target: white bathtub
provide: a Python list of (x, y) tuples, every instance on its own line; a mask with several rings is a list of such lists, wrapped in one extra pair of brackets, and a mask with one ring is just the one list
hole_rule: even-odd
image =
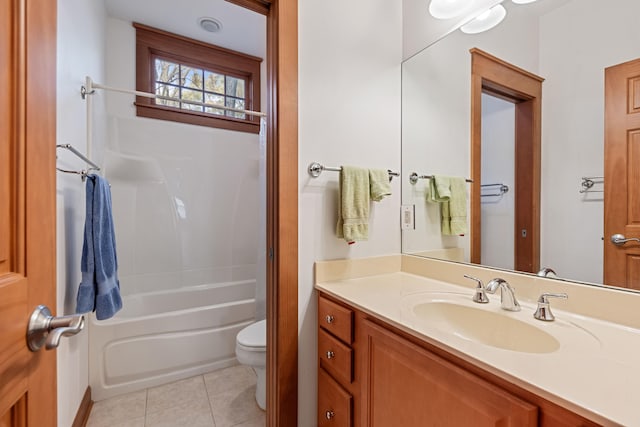
[(95, 401), (185, 378), (236, 364), (235, 351), (235, 337), (239, 330), (254, 321), (256, 284), (255, 280), (248, 280), (127, 296), (123, 298), (123, 308), (114, 318), (104, 321), (97, 321), (93, 315), (89, 316), (89, 367), (92, 396)]

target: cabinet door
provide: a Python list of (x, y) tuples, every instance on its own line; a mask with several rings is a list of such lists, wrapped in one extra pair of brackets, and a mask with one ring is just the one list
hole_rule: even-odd
[(366, 343), (362, 351), (366, 353), (364, 359), (363, 393), (362, 400), (366, 425), (383, 427), (392, 426), (415, 427), (504, 426), (524, 427), (537, 425), (538, 408), (514, 396), (453, 364), (375, 324), (364, 320), (363, 327)]

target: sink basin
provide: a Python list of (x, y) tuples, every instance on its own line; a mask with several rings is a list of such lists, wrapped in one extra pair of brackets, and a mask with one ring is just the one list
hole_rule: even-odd
[(556, 351), (560, 348), (560, 342), (553, 336), (537, 327), (505, 314), (493, 312), (485, 308), (478, 308), (454, 303), (439, 301), (416, 304), (413, 308), (414, 320), (424, 324), (429, 327), (447, 332), (467, 340), (507, 350), (530, 353), (550, 353)]

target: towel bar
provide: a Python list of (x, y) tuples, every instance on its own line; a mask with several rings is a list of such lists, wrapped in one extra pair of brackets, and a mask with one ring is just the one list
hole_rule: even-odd
[[(340, 172), (342, 169), (342, 167), (331, 167), (325, 166), (317, 162), (314, 162), (309, 165), (308, 170), (309, 175), (315, 178), (319, 176), (324, 171), (331, 171)], [(393, 177), (397, 177), (401, 175), (397, 172), (394, 172), (388, 169), (389, 179), (390, 183), (392, 181)]]

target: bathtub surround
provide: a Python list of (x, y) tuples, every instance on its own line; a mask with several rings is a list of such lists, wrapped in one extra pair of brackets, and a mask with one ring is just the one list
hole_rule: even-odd
[(236, 365), (235, 348), (237, 332), (253, 322), (255, 311), (255, 279), (243, 281), (205, 285), (124, 296), (123, 309), (115, 318), (104, 321), (96, 321), (92, 315), (89, 319), (91, 334), (91, 344), (89, 348), (90, 368), (90, 382), (92, 389), (93, 399), (97, 401), (231, 366)]

